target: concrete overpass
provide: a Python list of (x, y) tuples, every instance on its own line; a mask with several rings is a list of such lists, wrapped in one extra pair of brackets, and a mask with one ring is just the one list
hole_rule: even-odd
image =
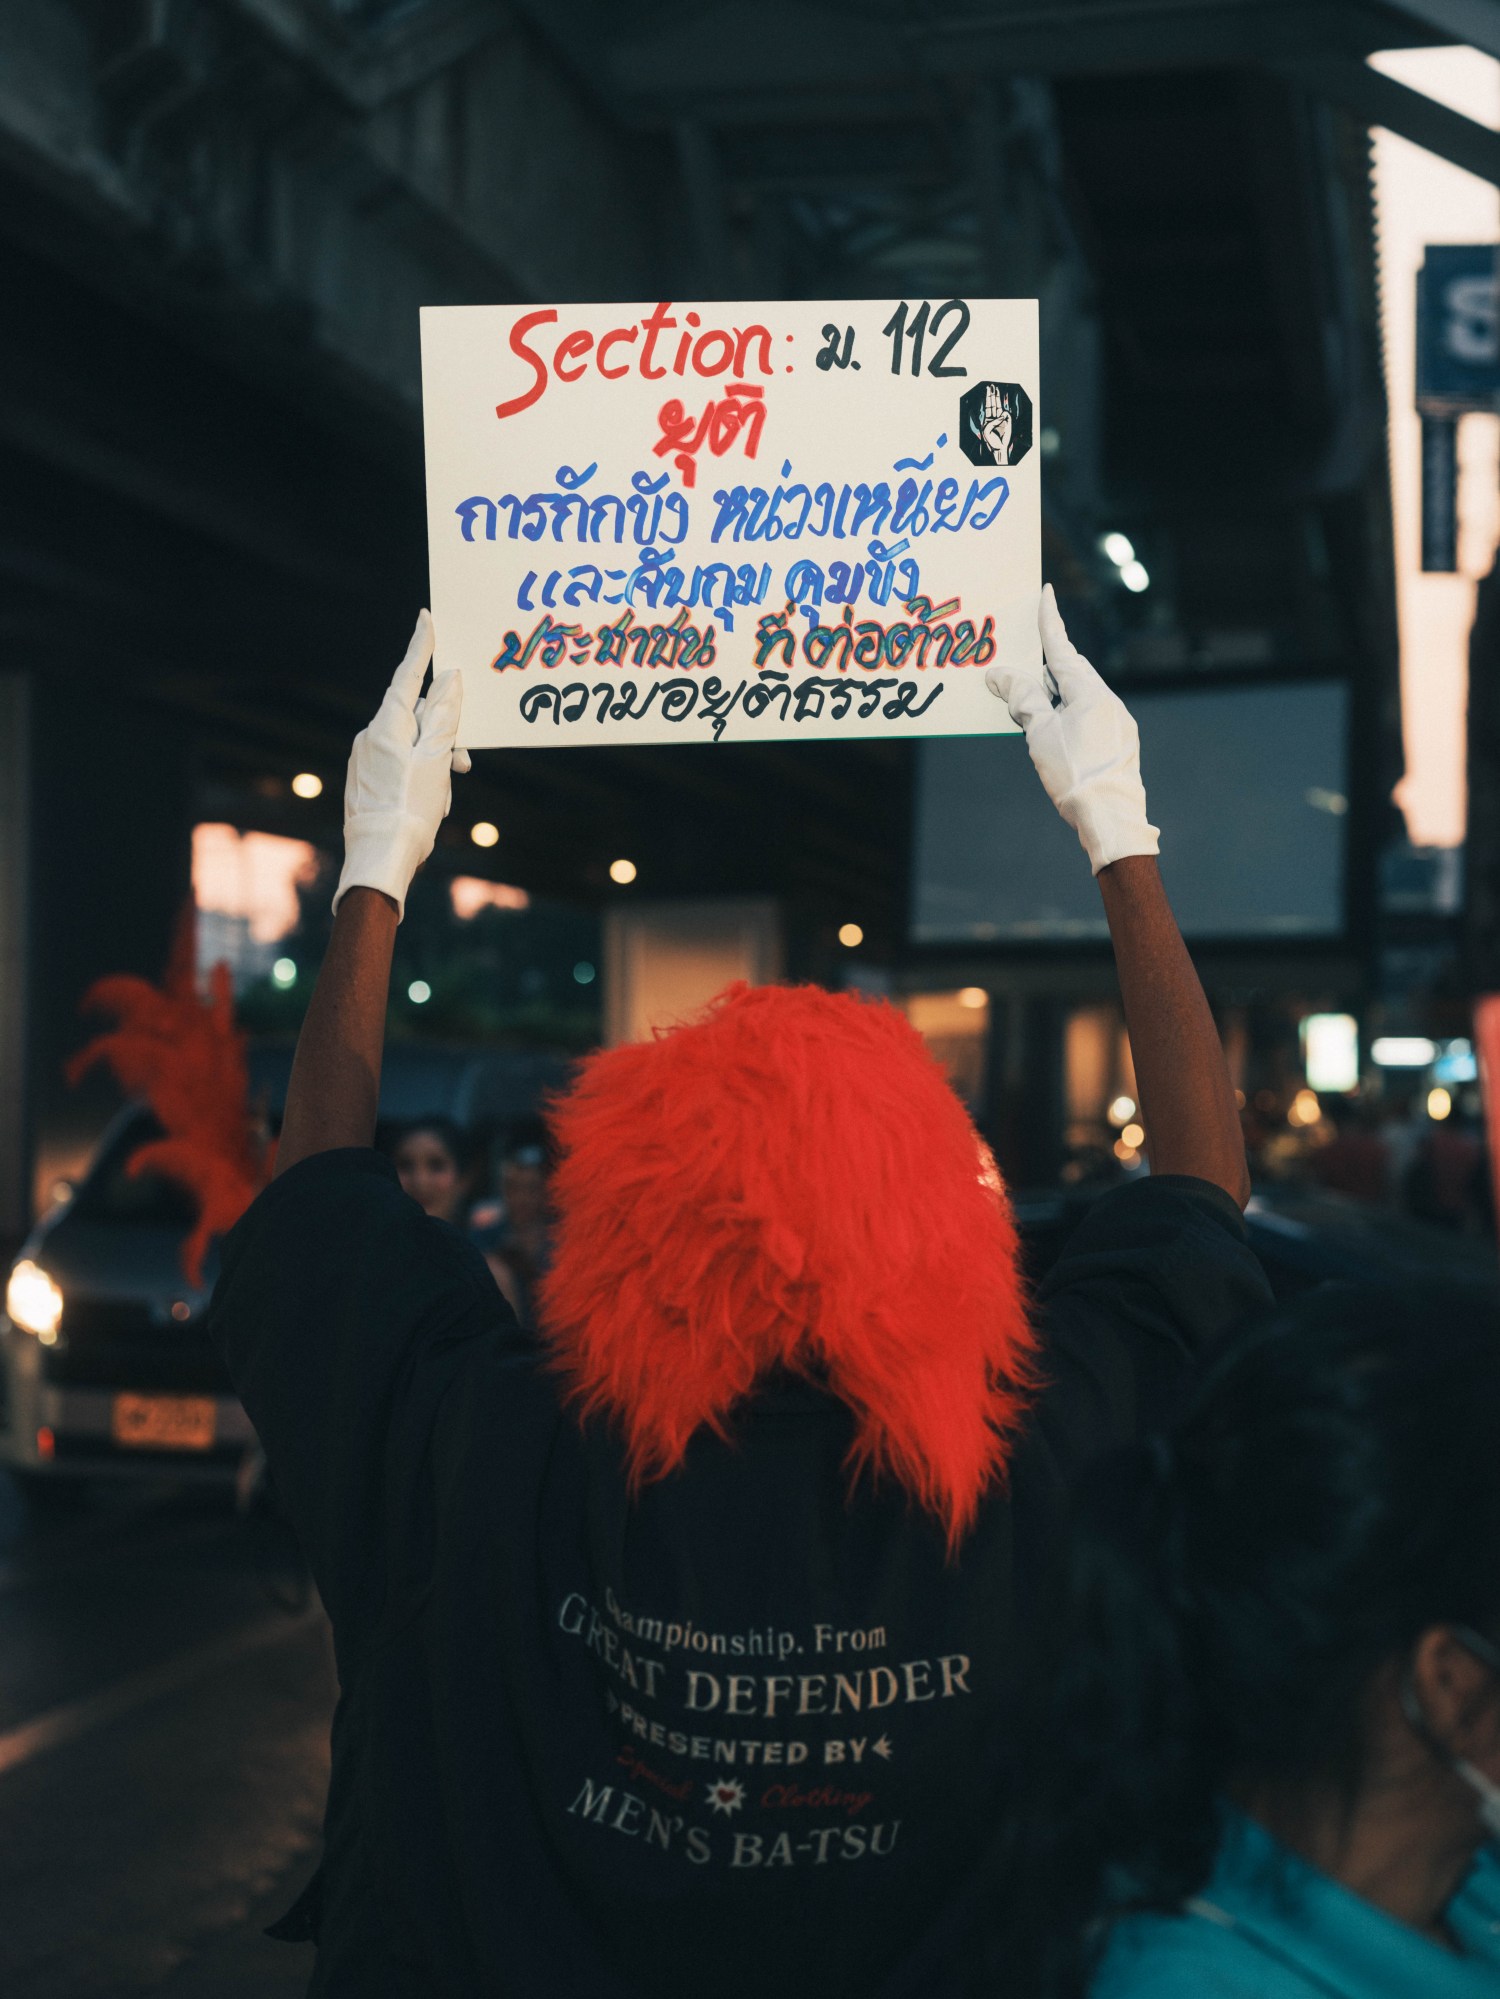
[[(888, 0), (724, 7), (657, 0), (12, 0), (0, 17), (0, 1232), (15, 1233), (26, 1211), (37, 1136), (67, 1120), (54, 1081), (82, 986), (101, 969), (158, 970), (187, 877), (187, 829), (208, 793), (243, 824), (288, 831), (292, 770), (337, 771), (425, 592), (415, 307), (442, 301), (1038, 291), (1049, 374), (1048, 564), (1099, 656), (1121, 675), (1245, 667), (1347, 672), (1357, 683), (1369, 815), (1396, 773), (1395, 652), (1365, 123), (1375, 118), (1500, 179), (1500, 140), (1367, 70), (1368, 50), (1458, 36), (1500, 51), (1496, 0), (1270, 5), (1237, 0), (1076, 0), (923, 13)], [(638, 854), (660, 893), (775, 896), (785, 913), (791, 970), (820, 971), (836, 921), (853, 913), (886, 958), (902, 950), (910, 756), (898, 746), (487, 753), (466, 800), (506, 829), (494, 870), (541, 893), (597, 899), (611, 853)], [(1164, 580), (1149, 615), (1113, 589), (1094, 542), (1106, 525), (1147, 537)], [(307, 819), (332, 838), (338, 785)]]

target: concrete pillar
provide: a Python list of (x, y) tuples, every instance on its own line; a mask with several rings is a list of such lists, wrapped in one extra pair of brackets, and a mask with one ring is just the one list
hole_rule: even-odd
[(26, 1230), (30, 1217), (28, 1092), (26, 1088), (29, 828), (30, 682), (22, 673), (0, 673), (0, 1258), (9, 1255)]
[(783, 949), (780, 913), (776, 902), (750, 899), (727, 899), (710, 901), (638, 902), (612, 908), (606, 916), (604, 950), (604, 1036), (609, 1045), (647, 1038), (652, 1029), (689, 1016), (732, 981), (766, 984), (782, 977)]
[(986, 1065), (990, 1039), (987, 1003), (972, 1004), (957, 990), (912, 993), (904, 1000), (904, 1012), (935, 1058), (941, 1063), (949, 1082), (978, 1123), (987, 1102)]
[(1465, 967), (1468, 989), (1476, 994), (1500, 991), (1500, 566), (1499, 562), (1480, 584), (1470, 645), (1467, 732), (1468, 786), (1468, 833), (1465, 878)]
[(83, 995), (95, 978), (126, 971), (158, 982), (165, 969), (175, 924), (190, 895), (193, 800), (189, 754), (182, 735), (169, 716), (38, 673), (30, 676), (27, 771), (26, 959), (25, 1089), (29, 1107), (23, 1177), (34, 1210), (48, 1204), (56, 1180), (78, 1174), (120, 1100), (112, 1083), (101, 1074), (72, 1091), (63, 1080), (63, 1065), (90, 1032), (78, 1009)]
[(985, 1117), (981, 1120), (1007, 1183), (1018, 1190), (1055, 1185), (1063, 1163), (1066, 1103), (1064, 1088), (1064, 1041), (1066, 1005), (1051, 996), (992, 995)]

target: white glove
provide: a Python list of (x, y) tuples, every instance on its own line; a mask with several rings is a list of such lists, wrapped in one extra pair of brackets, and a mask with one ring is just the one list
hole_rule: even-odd
[(465, 773), (471, 768), (467, 751), (453, 748), (462, 704), (461, 677), (455, 669), (435, 676), (429, 696), (417, 698), (434, 649), (431, 615), (425, 608), (419, 615), (412, 639), (372, 722), (355, 738), (348, 765), (344, 798), (345, 859), (333, 905), (335, 910), (350, 887), (365, 886), (380, 890), (396, 901), (399, 922), (412, 877), (434, 848), (437, 831), (451, 804), (450, 770)]
[(1138, 727), (1123, 703), (1069, 640), (1050, 584), (1042, 593), (1038, 616), (1046, 666), (1062, 700), (1054, 708), (1045, 681), (1031, 669), (990, 668), (985, 677), (989, 690), (1005, 702), (1014, 721), (1024, 730), (1031, 759), (1052, 801), (1065, 821), (1077, 831), (1095, 873), (1125, 856), (1158, 854), (1160, 833), (1146, 818), (1146, 799), (1139, 766)]

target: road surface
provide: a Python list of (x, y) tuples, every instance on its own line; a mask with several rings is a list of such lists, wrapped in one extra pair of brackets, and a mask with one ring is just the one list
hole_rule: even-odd
[(329, 1634), (285, 1533), (273, 1520), (238, 1520), (227, 1495), (102, 1486), (34, 1502), (0, 1473), (0, 1909), (0, 1991), (11, 1999), (294, 1999), (311, 1976), (312, 1950), (263, 1940), (258, 1931), (291, 1901), (316, 1862), (334, 1687)]

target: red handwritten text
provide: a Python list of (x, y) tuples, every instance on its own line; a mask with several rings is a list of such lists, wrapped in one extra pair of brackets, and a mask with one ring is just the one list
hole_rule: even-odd
[[(502, 419), (533, 406), (555, 379), (566, 383), (582, 380), (591, 359), (599, 374), (611, 380), (627, 376), (633, 368), (646, 380), (661, 380), (670, 374), (713, 377), (732, 371), (737, 378), (752, 371), (768, 377), (773, 373), (770, 330), (760, 323), (743, 328), (703, 328), (699, 313), (686, 310), (674, 353), (669, 340), (658, 353), (660, 337), (679, 328), (670, 301), (662, 301), (636, 324), (611, 328), (596, 337), (587, 327), (565, 333), (551, 347), (550, 368), (540, 329), (557, 323), (559, 313), (551, 307), (522, 314), (511, 326), (509, 350), (532, 369), (529, 388), (496, 406), (496, 416)], [(535, 333), (542, 351), (530, 339)]]
[(706, 442), (713, 456), (723, 456), (743, 429), (745, 436), (745, 457), (754, 460), (765, 418), (764, 392), (759, 384), (731, 382), (721, 400), (711, 400), (697, 421), (686, 414), (682, 401), (674, 398), (665, 403), (657, 416), (662, 435), (652, 450), (660, 457), (672, 453), (686, 489), (695, 485), (696, 455)]
[(841, 1810), (854, 1817), (872, 1802), (874, 1794), (868, 1791), (851, 1791), (823, 1785), (804, 1790), (794, 1783), (772, 1785), (762, 1794), (761, 1805), (767, 1809), (798, 1809)]
[(627, 1745), (618, 1752), (616, 1760), (632, 1777), (650, 1784), (663, 1793), (679, 1802), (685, 1801), (692, 1792), (693, 1786), (690, 1780), (672, 1781), (651, 1768), (631, 1746)]

